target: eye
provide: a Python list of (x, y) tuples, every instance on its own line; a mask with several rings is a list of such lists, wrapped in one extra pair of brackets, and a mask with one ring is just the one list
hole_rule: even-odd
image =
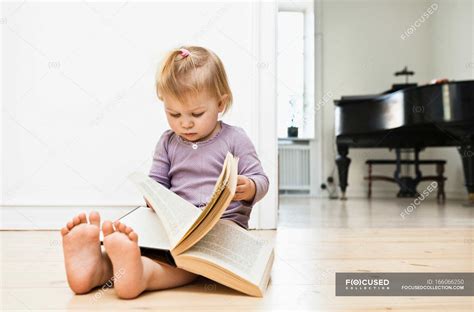
[(173, 118), (177, 118), (181, 115), (179, 114), (171, 114), (170, 112), (170, 116), (175, 117)]
[(199, 117), (203, 115), (204, 113), (203, 111), (202, 113), (196, 114), (191, 114), (195, 117)]

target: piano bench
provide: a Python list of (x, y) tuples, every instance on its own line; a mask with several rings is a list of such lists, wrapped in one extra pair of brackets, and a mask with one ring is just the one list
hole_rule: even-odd
[[(418, 160), (417, 163), (420, 165), (436, 165), (436, 175), (425, 176), (421, 176), (415, 180), (416, 185), (417, 183), (423, 181), (436, 181), (438, 185), (437, 186), (437, 202), (444, 202), (445, 198), (444, 183), (447, 179), (444, 175), (444, 167), (447, 161), (443, 160)], [(372, 181), (385, 181), (399, 184), (399, 182), (393, 177), (384, 176), (380, 175), (372, 175), (372, 165), (396, 165), (398, 160), (376, 159), (370, 159), (365, 162), (368, 166), (368, 176), (363, 178), (368, 181), (368, 198), (371, 198), (372, 192)], [(416, 161), (414, 160), (400, 160), (400, 164), (416, 165)], [(410, 178), (408, 177), (400, 177), (403, 178)]]

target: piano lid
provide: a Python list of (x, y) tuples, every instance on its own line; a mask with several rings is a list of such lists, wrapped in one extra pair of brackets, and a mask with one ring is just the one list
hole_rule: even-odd
[(336, 110), (336, 135), (374, 132), (388, 130), (396, 128), (438, 123), (452, 123), (469, 121), (474, 123), (474, 80), (444, 82), (419, 86), (412, 86), (395, 91), (376, 95), (344, 96), (339, 100), (335, 100)]

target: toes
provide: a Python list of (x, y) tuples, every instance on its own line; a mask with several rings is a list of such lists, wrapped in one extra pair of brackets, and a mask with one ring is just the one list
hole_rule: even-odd
[(126, 227), (126, 225), (122, 223), (120, 223), (118, 228), (120, 232), (125, 233)]
[(112, 224), (110, 221), (105, 221), (103, 225), (102, 226), (104, 234), (105, 235), (107, 235), (113, 233), (115, 227), (115, 230), (128, 236), (130, 240), (135, 241), (133, 242), (138, 242), (138, 236), (135, 232), (134, 233), (132, 228), (124, 224), (117, 220)]
[(81, 213), (78, 215), (80, 222), (81, 223), (87, 223), (86, 213), (85, 215), (85, 213)]
[(92, 211), (89, 215), (89, 219), (90, 223), (99, 227), (100, 227), (100, 216), (98, 212), (94, 211)]
[(76, 216), (73, 218), (73, 222), (74, 226), (76, 226), (80, 224), (81, 222), (80, 218), (78, 217), (80, 216)]
[(126, 225), (122, 223), (118, 220), (117, 220), (113, 223), (114, 225), (115, 230), (120, 232), (123, 233), (124, 233), (126, 229)]
[(114, 232), (114, 228), (113, 227), (112, 222), (107, 220), (107, 221), (104, 222), (102, 226), (102, 230), (105, 237), (106, 236), (112, 234)]
[(74, 225), (73, 221), (69, 221), (67, 224), (68, 231), (69, 230), (71, 230), (74, 226)]
[(69, 233), (69, 232), (68, 228), (64, 227), (61, 229), (61, 235), (64, 236)]
[(131, 238), (129, 239), (135, 242), (138, 242), (138, 235), (134, 232), (133, 231), (129, 234), (128, 233), (128, 237)]
[(122, 233), (129, 235), (133, 230), (132, 228), (128, 226), (123, 223), (121, 223), (118, 221), (115, 223), (114, 224), (116, 229)]

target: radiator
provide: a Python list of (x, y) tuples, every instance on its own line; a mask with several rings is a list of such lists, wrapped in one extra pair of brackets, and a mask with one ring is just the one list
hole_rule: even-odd
[(310, 191), (310, 152), (309, 145), (284, 144), (278, 146), (279, 155), (278, 159), (279, 163), (279, 191)]

